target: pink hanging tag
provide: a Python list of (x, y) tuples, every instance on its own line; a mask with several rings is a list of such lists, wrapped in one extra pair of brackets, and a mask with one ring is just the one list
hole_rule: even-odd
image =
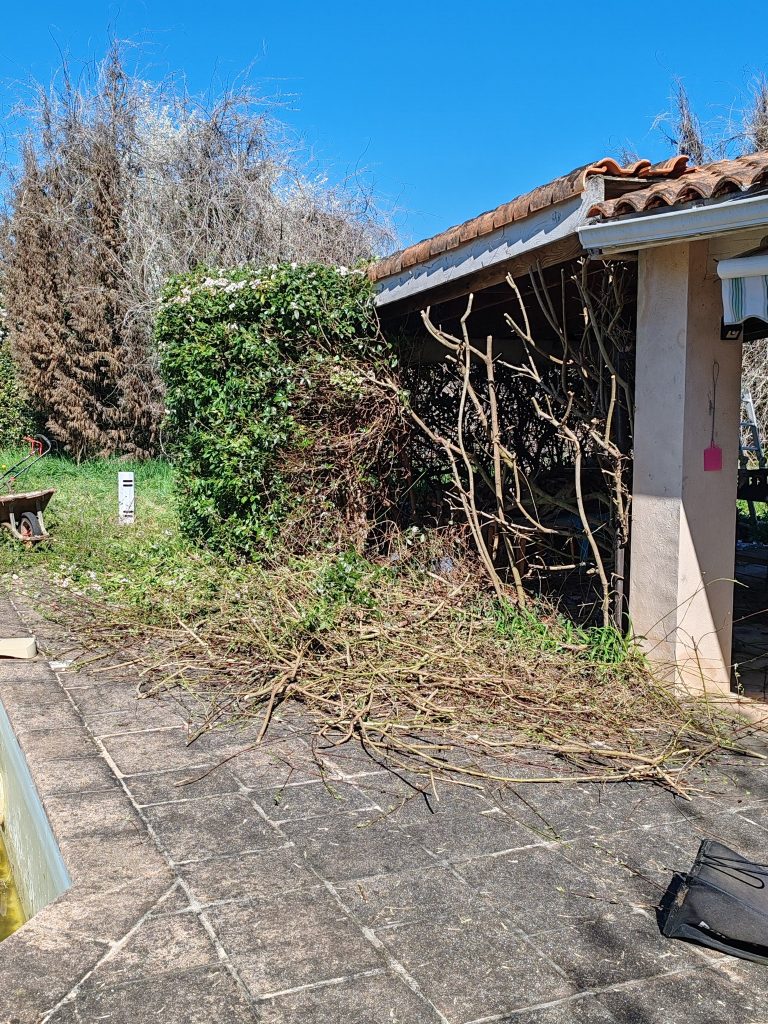
[(723, 466), (722, 453), (722, 449), (714, 443), (704, 450), (704, 472), (717, 472), (722, 471)]

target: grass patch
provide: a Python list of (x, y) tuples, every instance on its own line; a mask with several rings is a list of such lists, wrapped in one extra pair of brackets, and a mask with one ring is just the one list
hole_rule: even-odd
[[(23, 480), (23, 490), (56, 487), (48, 519), (52, 541), (28, 549), (4, 535), (0, 540), (0, 570), (12, 587), (36, 577), (52, 588), (67, 623), (109, 664), (127, 664), (149, 695), (177, 685), (194, 689), (209, 709), (201, 728), (236, 719), (260, 719), (264, 731), (276, 706), (290, 700), (303, 706), (328, 744), (358, 738), (372, 754), (421, 773), (518, 781), (519, 758), (532, 747), (551, 752), (581, 770), (574, 780), (650, 779), (681, 792), (692, 769), (713, 750), (733, 746), (738, 729), (707, 702), (681, 698), (655, 679), (633, 645), (612, 629), (577, 627), (549, 607), (522, 610), (485, 592), (475, 560), (458, 544), (427, 533), (419, 544), (404, 543), (386, 557), (368, 559), (353, 551), (262, 557), (247, 564), (191, 545), (177, 529), (172, 469), (164, 462), (72, 462), (49, 456)], [(137, 523), (130, 528), (116, 525), (117, 472), (127, 468), (136, 473)]]
[(638, 660), (637, 650), (631, 639), (623, 635), (613, 626), (580, 627), (544, 603), (532, 602), (531, 606), (522, 609), (508, 601), (494, 602), (493, 611), (498, 637), (510, 640), (520, 649), (533, 655), (544, 653), (571, 652), (575, 657), (597, 665), (616, 665)]
[[(56, 492), (44, 516), (52, 540), (27, 548), (10, 537), (6, 531), (0, 531), (0, 571), (7, 575), (35, 576), (43, 571), (57, 586), (83, 594), (102, 595), (105, 601), (121, 606), (134, 606), (158, 621), (167, 616), (195, 609), (214, 594), (224, 561), (196, 548), (181, 537), (176, 516), (173, 469), (167, 462), (159, 460), (133, 462), (114, 459), (92, 460), (77, 464), (66, 458), (48, 455), (17, 481), (14, 490), (27, 491), (55, 488)], [(117, 525), (117, 473), (134, 472), (137, 519), (132, 527)], [(0, 466), (11, 466), (24, 453), (17, 450), (0, 451)]]

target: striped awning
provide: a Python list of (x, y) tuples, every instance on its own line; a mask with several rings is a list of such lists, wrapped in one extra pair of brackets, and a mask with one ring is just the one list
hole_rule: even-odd
[(734, 325), (743, 324), (747, 319), (754, 318), (768, 322), (768, 253), (761, 253), (754, 255), (735, 258), (721, 261), (718, 265), (718, 274), (722, 282), (724, 321), (725, 325)]

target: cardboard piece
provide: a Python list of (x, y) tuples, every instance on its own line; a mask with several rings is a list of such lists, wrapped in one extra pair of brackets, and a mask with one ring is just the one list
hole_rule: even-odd
[(0, 638), (0, 658), (29, 659), (35, 658), (37, 654), (37, 649), (35, 637), (28, 637), (26, 638)]

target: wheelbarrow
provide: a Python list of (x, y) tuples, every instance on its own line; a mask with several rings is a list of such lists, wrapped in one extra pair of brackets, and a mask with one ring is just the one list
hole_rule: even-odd
[[(0, 526), (8, 530), (17, 539), (28, 544), (37, 543), (49, 537), (44, 521), (44, 511), (56, 490), (48, 490), (0, 495)], [(43, 434), (32, 437), (24, 437), (30, 446), (28, 453), (0, 476), (0, 485), (14, 486), (16, 481), (51, 450), (51, 443)]]

